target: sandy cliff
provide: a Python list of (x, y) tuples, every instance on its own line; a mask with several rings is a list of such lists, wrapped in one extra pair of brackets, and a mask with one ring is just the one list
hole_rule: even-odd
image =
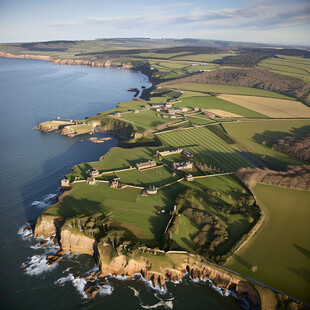
[(48, 238), (51, 236), (59, 235), (59, 231), (62, 225), (63, 218), (59, 216), (58, 217), (49, 215), (45, 215), (43, 214), (37, 219), (36, 224), (34, 230), (34, 235), (35, 237), (39, 237), (44, 236), (44, 238)]

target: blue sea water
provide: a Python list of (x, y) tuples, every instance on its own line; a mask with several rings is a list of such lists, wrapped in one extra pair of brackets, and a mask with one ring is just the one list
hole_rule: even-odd
[[(223, 297), (207, 283), (196, 283), (187, 278), (181, 284), (167, 283), (167, 292), (157, 292), (138, 276), (133, 280), (123, 280), (109, 277), (105, 281), (105, 288), (100, 291), (100, 295), (92, 302), (85, 302), (81, 293), (83, 285), (81, 281), (74, 280), (74, 276), (83, 275), (96, 266), (92, 257), (85, 255), (68, 257), (48, 269), (44, 257), (47, 251), (53, 250), (53, 244), (44, 249), (36, 249), (36, 241), (31, 238), (27, 239), (18, 234), (27, 220), (37, 217), (59, 194), (60, 181), (65, 174), (71, 171), (73, 165), (83, 162), (96, 160), (119, 142), (116, 138), (101, 144), (95, 144), (87, 141), (88, 136), (68, 138), (55, 133), (46, 134), (32, 128), (41, 122), (58, 117), (80, 119), (114, 108), (118, 102), (131, 100), (133, 95), (128, 89), (149, 86), (148, 78), (140, 73), (110, 68), (95, 68), (83, 66), (62, 66), (43, 61), (0, 58), (0, 242), (0, 305), (2, 309), (150, 309), (239, 309), (240, 306), (232, 296)], [(26, 261), (31, 262), (34, 268), (26, 274), (20, 266)]]

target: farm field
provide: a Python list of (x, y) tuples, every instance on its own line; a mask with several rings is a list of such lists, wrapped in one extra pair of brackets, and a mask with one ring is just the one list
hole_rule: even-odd
[(195, 97), (181, 98), (181, 102), (174, 104), (174, 107), (188, 107), (192, 108), (197, 107), (207, 109), (218, 109), (246, 117), (259, 118), (266, 118), (266, 116), (262, 114), (240, 106), (234, 103), (222, 99), (218, 97), (212, 96), (206, 97)]
[(205, 116), (198, 114), (199, 115), (187, 116), (187, 118), (191, 123), (200, 125), (203, 124), (208, 124), (214, 122), (214, 121)]
[(265, 90), (247, 87), (232, 86), (224, 85), (203, 84), (199, 83), (173, 83), (169, 84), (163, 84), (159, 86), (168, 87), (172, 89), (184, 91), (183, 90), (202, 92), (211, 92), (221, 94), (231, 94), (244, 95), (257, 96), (275, 98), (291, 100), (297, 100), (294, 98), (290, 97), (280, 94)]
[[(308, 134), (310, 129), (310, 120), (263, 120), (259, 121), (254, 121), (230, 123), (222, 123), (225, 129), (231, 137), (237, 141), (242, 147), (246, 148), (258, 162), (262, 156), (265, 156), (264, 162), (276, 169), (284, 168), (289, 164), (299, 165), (303, 163), (295, 159), (284, 154), (271, 149), (272, 145), (276, 140), (289, 135), (298, 135), (302, 136)], [(264, 140), (266, 145), (263, 146)]]
[(190, 55), (184, 55), (185, 54), (178, 56), (179, 55), (174, 56), (173, 59), (180, 60), (192, 61), (201, 62), (210, 62), (223, 58), (223, 57), (233, 55), (231, 54), (208, 54)]
[[(273, 287), (285, 293), (293, 296), (309, 304), (310, 301), (309, 294), (310, 287), (308, 275), (310, 266), (309, 250), (310, 246), (310, 235), (308, 225), (310, 218), (310, 212), (308, 203), (310, 199), (310, 192), (286, 189), (265, 185), (257, 184), (253, 190), (263, 211), (265, 219), (263, 225), (255, 235), (226, 262), (225, 267), (229, 268), (248, 276)], [(258, 266), (257, 272), (251, 272), (251, 266)]]
[(258, 66), (269, 69), (270, 71), (281, 74), (292, 76), (303, 79), (308, 82), (310, 82), (310, 60), (306, 58), (279, 55), (278, 58), (266, 59), (259, 63)]
[(166, 119), (156, 116), (157, 112), (152, 110), (144, 110), (146, 111), (141, 111), (137, 114), (133, 113), (124, 113), (121, 115), (121, 119), (127, 120), (133, 122), (134, 126), (138, 132), (144, 132), (147, 130), (151, 129), (155, 130), (157, 126), (171, 121), (170, 119)]
[(222, 99), (236, 104), (249, 109), (268, 116), (274, 118), (305, 118), (310, 117), (310, 108), (301, 103), (297, 101), (286, 100), (273, 98), (268, 98), (252, 96), (231, 95), (223, 94), (217, 97)]
[(206, 163), (220, 168), (225, 171), (234, 171), (241, 167), (254, 166), (247, 159), (240, 155), (228, 144), (206, 128), (200, 127), (202, 128), (193, 128), (186, 130), (173, 131), (157, 135), (157, 137), (169, 146), (186, 148), (189, 151), (194, 154), (195, 161)]
[(160, 167), (152, 169), (143, 171), (138, 171), (137, 169), (116, 173), (120, 177), (120, 181), (126, 184), (134, 185), (143, 187), (150, 186), (161, 186), (174, 181), (179, 178), (171, 176), (173, 172), (166, 167)]
[(90, 215), (97, 212), (112, 213), (112, 221), (111, 226), (121, 227), (128, 230), (133, 236), (133, 238), (138, 238), (149, 246), (159, 246), (165, 228), (169, 220), (169, 215), (158, 212), (161, 208), (160, 205), (165, 206), (164, 202), (155, 205), (151, 199), (139, 199), (141, 190), (131, 188), (117, 189), (111, 189), (107, 183), (100, 183), (94, 186), (83, 183), (75, 183), (70, 193), (64, 197), (63, 202), (59, 207), (52, 206), (45, 211), (45, 214), (60, 215), (64, 216), (68, 218), (78, 215)]

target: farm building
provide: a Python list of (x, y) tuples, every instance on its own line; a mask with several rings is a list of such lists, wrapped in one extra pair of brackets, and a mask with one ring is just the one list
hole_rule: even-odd
[(99, 175), (99, 171), (95, 168), (89, 168), (91, 169), (87, 170), (87, 173), (91, 176), (98, 176)]
[(146, 189), (146, 193), (149, 194), (153, 194), (151, 195), (157, 194), (157, 189), (154, 185), (153, 187), (150, 187)]
[(150, 106), (153, 108), (163, 108), (163, 104), (161, 103), (154, 103)]
[(97, 185), (98, 183), (98, 181), (93, 177), (88, 177), (86, 181), (87, 184), (92, 185)]
[(194, 107), (194, 111), (197, 111), (195, 112), (199, 111), (199, 107)]
[(175, 114), (175, 110), (173, 109), (169, 109), (168, 112), (168, 114), (172, 115), (170, 114)]
[(182, 107), (181, 110), (183, 112), (187, 112), (188, 110), (188, 108), (186, 107)]
[(173, 168), (179, 170), (189, 170), (193, 169), (193, 163), (191, 162), (175, 162), (177, 163), (173, 163)]
[(133, 113), (135, 114), (139, 114), (139, 110), (134, 110)]
[(121, 113), (118, 112), (113, 114), (115, 115), (113, 116), (117, 117), (121, 117)]
[(120, 189), (124, 187), (124, 184), (115, 179), (112, 181), (111, 180), (110, 187), (112, 188), (116, 188)]
[(182, 154), (189, 158), (192, 158), (193, 156), (193, 154), (188, 151), (184, 149), (182, 150)]
[(166, 103), (165, 105), (165, 109), (171, 109), (172, 108), (172, 104), (170, 103)]
[(149, 162), (138, 163), (137, 162), (136, 167), (138, 170), (142, 170), (150, 168), (157, 166), (156, 165), (155, 161), (151, 160), (147, 161)]
[(194, 179), (192, 175), (191, 174), (187, 174), (185, 178), (187, 182), (188, 181), (190, 182), (193, 181), (194, 181)]

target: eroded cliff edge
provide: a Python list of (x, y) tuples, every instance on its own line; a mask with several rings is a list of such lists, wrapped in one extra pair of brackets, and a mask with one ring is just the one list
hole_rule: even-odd
[[(96, 240), (96, 238), (86, 235), (83, 230), (69, 227), (64, 221), (62, 217), (43, 214), (38, 218), (34, 227), (34, 237), (54, 238), (61, 248), (60, 256), (68, 252), (92, 255), (94, 258), (100, 270), (91, 280), (102, 278), (110, 274), (130, 278), (137, 274), (141, 274), (146, 280), (150, 280), (154, 287), (165, 288), (165, 281), (171, 281), (178, 282), (183, 278), (184, 274), (189, 273), (193, 279), (208, 279), (224, 293), (229, 290), (235, 293), (237, 297), (247, 299), (252, 309), (273, 309), (270, 305), (266, 304), (262, 295), (264, 290), (256, 284), (251, 282), (243, 277), (232, 273), (204, 260), (200, 257), (186, 252), (180, 252), (174, 251), (166, 252), (159, 250), (149, 249), (145, 247), (130, 249), (125, 253), (114, 247), (105, 240)], [(268, 293), (276, 301), (275, 295), (270, 289)], [(94, 297), (94, 294), (89, 294), (89, 298)]]

